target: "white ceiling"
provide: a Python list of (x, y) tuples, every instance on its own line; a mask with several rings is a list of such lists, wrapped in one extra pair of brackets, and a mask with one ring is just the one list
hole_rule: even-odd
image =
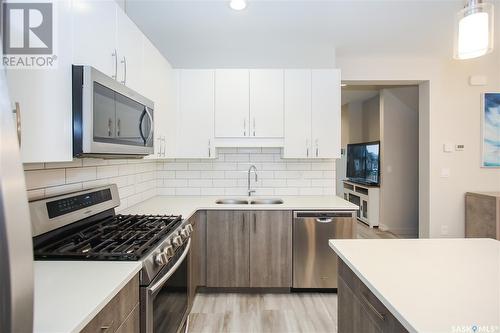
[[(228, 1), (180, 0), (127, 0), (126, 7), (129, 15), (169, 60), (174, 67), (212, 68), (219, 67), (334, 67), (335, 52), (340, 56), (386, 55), (399, 55), (451, 57), (453, 45), (453, 27), (455, 14), (464, 4), (464, 0), (421, 0), (417, 1), (399, 0), (302, 1), (296, 0), (287, 1), (249, 0), (247, 9), (238, 13), (228, 8)], [(499, 13), (500, 0), (494, 0)]]

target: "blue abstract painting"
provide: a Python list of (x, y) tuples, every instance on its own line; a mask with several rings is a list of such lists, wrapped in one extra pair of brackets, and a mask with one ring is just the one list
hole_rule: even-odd
[(500, 167), (500, 93), (485, 93), (484, 95), (483, 125), (482, 151), (483, 167)]

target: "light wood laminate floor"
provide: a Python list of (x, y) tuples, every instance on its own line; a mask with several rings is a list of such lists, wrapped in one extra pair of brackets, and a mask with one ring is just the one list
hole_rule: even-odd
[(337, 293), (302, 293), (280, 294), (244, 294), (228, 293), (206, 294), (197, 294), (189, 318), (189, 332), (232, 332), (236, 333), (253, 332), (271, 332), (275, 333), (288, 332), (337, 332)]

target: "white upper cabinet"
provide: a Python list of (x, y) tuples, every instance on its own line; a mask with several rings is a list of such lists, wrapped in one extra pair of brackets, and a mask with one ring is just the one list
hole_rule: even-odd
[(215, 136), (222, 138), (237, 138), (249, 136), (249, 131), (250, 127), (249, 120), (249, 71), (240, 69), (223, 69), (215, 71)]
[(314, 156), (318, 158), (340, 158), (341, 134), (341, 102), (340, 98), (341, 86), (341, 81), (340, 70), (330, 69), (325, 70), (312, 70), (312, 87), (311, 91), (312, 103), (312, 141), (314, 152)]
[(177, 138), (178, 148), (176, 157), (183, 158), (215, 158), (213, 143), (214, 131), (215, 87), (215, 74), (214, 70), (178, 70), (179, 94), (179, 99), (177, 119), (178, 136)]
[(73, 2), (73, 54), (74, 64), (90, 64), (100, 71), (111, 77), (115, 77), (117, 73), (118, 67), (116, 52), (116, 4), (114, 0), (92, 1), (94, 0), (81, 0)]
[(119, 8), (117, 8), (117, 14), (116, 27), (118, 63), (118, 73), (117, 77), (118, 81), (139, 92), (144, 94), (142, 71), (143, 58), (142, 60), (143, 52), (142, 48), (143, 38), (143, 34), (127, 15)]
[(276, 138), (283, 137), (283, 80), (283, 70), (273, 69), (256, 69), (250, 71), (250, 86), (249, 90), (250, 96), (250, 136), (260, 138)]
[(71, 1), (59, 1), (54, 7), (54, 16), (58, 18), (58, 24), (59, 28), (55, 30), (55, 44), (60, 46), (54, 50), (57, 57), (57, 67), (53, 69), (7, 69), (7, 83), (13, 107), (18, 102), (21, 126), (21, 155), (23, 163), (68, 161), (72, 160), (72, 85), (71, 76), (72, 54)]
[(285, 110), (284, 135), (284, 145), (283, 156), (286, 158), (307, 158), (311, 156), (311, 76), (311, 70), (293, 69), (284, 71), (284, 106)]
[(149, 156), (149, 158), (165, 158), (171, 155), (167, 148), (169, 148), (175, 143), (167, 138), (168, 114), (173, 112), (174, 109), (169, 106), (167, 94), (169, 89), (168, 82), (168, 77), (171, 71), (170, 66), (160, 53), (148, 39), (144, 37), (143, 44), (143, 62), (142, 66), (143, 72), (143, 82), (144, 96), (154, 101), (154, 149), (154, 154)]
[(340, 71), (332, 69), (324, 70), (285, 70), (285, 132), (283, 158), (340, 158), (340, 139), (341, 135), (340, 120)]

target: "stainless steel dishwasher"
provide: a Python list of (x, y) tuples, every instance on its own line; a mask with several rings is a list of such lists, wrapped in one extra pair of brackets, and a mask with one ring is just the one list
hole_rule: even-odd
[(333, 250), (329, 247), (328, 240), (331, 239), (354, 238), (356, 227), (355, 212), (339, 211), (295, 211), (293, 217), (293, 288), (301, 289), (304, 288), (316, 288), (320, 289), (333, 288), (337, 288), (337, 257)]

